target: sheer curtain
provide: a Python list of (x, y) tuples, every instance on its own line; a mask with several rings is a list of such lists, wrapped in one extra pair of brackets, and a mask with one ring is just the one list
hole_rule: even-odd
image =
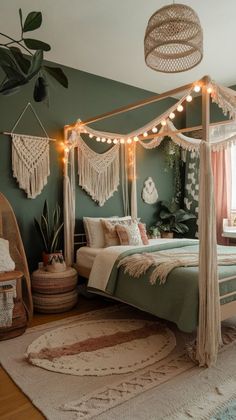
[(214, 178), (214, 186), (215, 200), (216, 212), (217, 234), (217, 243), (223, 245), (227, 244), (227, 238), (222, 238), (223, 224), (223, 218), (231, 218), (231, 202), (232, 184), (231, 161), (231, 148), (226, 149), (222, 149), (216, 152), (212, 152), (212, 166)]

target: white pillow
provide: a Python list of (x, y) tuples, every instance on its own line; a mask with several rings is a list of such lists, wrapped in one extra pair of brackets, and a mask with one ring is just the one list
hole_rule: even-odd
[(0, 272), (4, 272), (13, 271), (15, 268), (15, 264), (10, 255), (9, 248), (9, 242), (6, 240), (2, 238), (0, 238)]
[(122, 217), (114, 216), (113, 217), (105, 218), (98, 217), (98, 218), (87, 217), (83, 217), (84, 228), (86, 233), (87, 245), (92, 248), (104, 248), (105, 245), (103, 229), (100, 220), (118, 220), (116, 221), (123, 220), (131, 220), (131, 216)]

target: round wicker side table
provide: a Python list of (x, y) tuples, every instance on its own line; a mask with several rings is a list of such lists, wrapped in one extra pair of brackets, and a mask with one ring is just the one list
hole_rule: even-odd
[(77, 272), (74, 268), (68, 267), (65, 271), (59, 272), (49, 272), (44, 269), (39, 269), (33, 272), (31, 277), (34, 307), (35, 311), (45, 313), (57, 313), (67, 311), (71, 309), (76, 305), (78, 294), (76, 289), (77, 283)]

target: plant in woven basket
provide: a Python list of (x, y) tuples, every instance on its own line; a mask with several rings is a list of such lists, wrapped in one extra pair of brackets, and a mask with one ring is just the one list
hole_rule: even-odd
[[(4, 74), (4, 78), (0, 84), (0, 94), (7, 95), (18, 92), (21, 87), (27, 84), (32, 80), (34, 80), (34, 100), (38, 102), (42, 101), (48, 98), (48, 81), (47, 76), (49, 75), (66, 88), (68, 87), (68, 79), (60, 67), (51, 67), (43, 64), (44, 53), (51, 49), (50, 45), (37, 39), (28, 38), (27, 33), (38, 29), (42, 23), (42, 13), (35, 11), (29, 13), (23, 23), (22, 9), (19, 9), (19, 13), (21, 30), (21, 34), (19, 39), (15, 39), (8, 35), (0, 32), (0, 36), (7, 40), (5, 43), (0, 43), (0, 66)], [(23, 55), (22, 51), (23, 51), (28, 55)]]
[(159, 213), (158, 217), (159, 219), (156, 224), (156, 225), (161, 232), (162, 237), (173, 237), (174, 232), (175, 233), (183, 235), (189, 231), (189, 228), (185, 222), (197, 218), (194, 214), (189, 213), (182, 209), (177, 206), (175, 202), (169, 203), (164, 201), (160, 202)]
[(61, 251), (58, 251), (58, 247), (62, 230), (64, 224), (61, 219), (61, 210), (59, 205), (57, 204), (51, 216), (49, 210), (48, 204), (46, 199), (45, 201), (42, 214), (39, 221), (35, 218), (34, 220), (36, 229), (39, 234), (42, 241), (44, 254), (48, 256), (43, 260), (47, 264), (51, 254), (62, 255)]

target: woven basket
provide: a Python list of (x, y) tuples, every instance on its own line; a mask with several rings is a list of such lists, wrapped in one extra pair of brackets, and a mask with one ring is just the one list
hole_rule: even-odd
[(38, 270), (33, 273), (31, 279), (32, 288), (33, 292), (44, 294), (58, 294), (65, 293), (71, 291), (76, 287), (77, 283), (77, 273), (75, 269), (71, 268), (67, 268), (65, 271), (56, 273), (50, 272), (45, 271), (47, 270)]
[(77, 289), (69, 292), (56, 294), (52, 295), (53, 294), (46, 294), (34, 293), (33, 296), (34, 310), (43, 313), (58, 313), (68, 311), (74, 307), (77, 303), (78, 294)]
[(22, 300), (20, 300), (15, 302), (14, 306), (13, 313), (12, 325), (9, 327), (4, 327), (0, 328), (0, 340), (5, 340), (13, 338), (23, 334), (26, 329), (27, 325), (27, 316), (25, 308), (23, 304)]

